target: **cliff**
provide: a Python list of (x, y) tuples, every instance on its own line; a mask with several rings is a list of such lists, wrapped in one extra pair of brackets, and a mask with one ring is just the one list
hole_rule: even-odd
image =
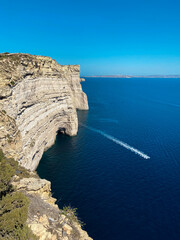
[(35, 235), (41, 240), (45, 239), (49, 240), (53, 239), (76, 240), (74, 239), (88, 240), (92, 239), (82, 230), (79, 222), (70, 209), (60, 210), (55, 203), (56, 199), (52, 198), (51, 193), (50, 183), (46, 180), (41, 179), (33, 172), (38, 165), (44, 151), (48, 149), (54, 142), (58, 131), (73, 136), (77, 134), (78, 128), (78, 122), (76, 109), (88, 110), (88, 104), (86, 94), (82, 91), (80, 75), (80, 65), (68, 65), (66, 66), (60, 65), (54, 60), (49, 57), (29, 55), (30, 54), (13, 54), (5, 53), (0, 55), (0, 147), (7, 158), (14, 158), (22, 166), (29, 170), (30, 177), (26, 178), (21, 178), (14, 176), (12, 183), (16, 190), (24, 193), (30, 200), (27, 223)]
[(42, 156), (43, 152), (47, 149), (54, 143), (57, 132), (60, 131), (72, 136), (77, 134), (78, 124), (76, 109), (87, 110), (88, 108), (87, 98), (81, 87), (80, 80), (80, 65), (70, 65), (66, 66), (60, 65), (54, 60), (49, 57), (37, 56), (26, 54), (0, 54), (0, 108), (1, 112), (0, 131), (0, 146), (5, 154), (9, 157), (13, 157), (23, 166), (31, 170), (35, 170)]
[(32, 174), (29, 178), (25, 178), (21, 179), (16, 176), (15, 175), (14, 180), (12, 183), (16, 190), (22, 192), (29, 198), (30, 202), (28, 214), (27, 224), (34, 234), (41, 240), (92, 240), (88, 235), (86, 231), (82, 230), (80, 222), (74, 213), (74, 210), (68, 207), (62, 210), (61, 211), (55, 203), (56, 199), (51, 196), (51, 186), (50, 182), (44, 179), (39, 179), (36, 174)]

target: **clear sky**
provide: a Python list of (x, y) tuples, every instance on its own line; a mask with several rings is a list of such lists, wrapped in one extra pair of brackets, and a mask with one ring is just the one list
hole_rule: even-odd
[(96, 75), (131, 74), (135, 75), (154, 74), (180, 74), (180, 0), (94, 0), (48, 0), (33, 0), (29, 1), (5, 0), (0, 2), (0, 52), (20, 52), (50, 56), (55, 59), (61, 64), (81, 64), (81, 75)]

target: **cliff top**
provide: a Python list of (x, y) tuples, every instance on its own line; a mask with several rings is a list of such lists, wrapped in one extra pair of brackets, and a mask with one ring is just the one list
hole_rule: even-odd
[(25, 59), (30, 58), (36, 58), (51, 59), (52, 61), (52, 58), (47, 56), (35, 55), (30, 54), (26, 53), (12, 53), (6, 52), (4, 53), (0, 53), (0, 60), (4, 59), (8, 59), (8, 58), (12, 60), (16, 60), (22, 58), (27, 58)]
[(9, 95), (9, 88), (15, 86), (17, 82), (23, 80), (21, 79), (30, 78), (34, 78), (42, 76), (47, 77), (61, 77), (64, 75), (75, 72), (75, 73), (80, 72), (80, 65), (62, 65), (58, 64), (55, 60), (50, 57), (20, 53), (1, 53), (0, 56), (0, 97), (3, 97), (3, 95)]
[[(25, 64), (26, 61), (44, 61), (52, 63), (53, 62), (57, 64), (58, 64), (55, 60), (50, 57), (46, 56), (38, 55), (34, 55), (26, 53), (10, 53), (6, 52), (4, 53), (0, 53), (0, 64), (4, 64), (8, 62), (10, 62), (12, 64), (17, 65), (21, 64)], [(79, 65), (60, 65), (63, 66), (68, 66), (75, 67), (79, 67)]]

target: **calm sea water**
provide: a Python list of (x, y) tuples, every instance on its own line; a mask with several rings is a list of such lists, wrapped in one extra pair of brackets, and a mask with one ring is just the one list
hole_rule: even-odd
[(91, 237), (98, 240), (180, 240), (180, 234), (180, 79), (110, 79), (86, 78), (83, 88), (88, 96), (90, 111), (78, 111), (80, 125), (78, 135), (74, 137), (58, 135), (55, 144), (43, 156), (37, 171), (40, 176), (51, 181), (53, 196), (57, 198), (59, 206), (70, 205), (77, 208), (80, 219), (86, 223), (85, 228)]

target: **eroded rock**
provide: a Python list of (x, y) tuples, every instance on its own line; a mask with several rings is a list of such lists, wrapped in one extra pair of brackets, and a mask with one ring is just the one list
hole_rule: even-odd
[[(36, 168), (41, 158), (44, 151), (54, 143), (57, 132), (60, 131), (72, 136), (77, 134), (78, 126), (78, 122), (76, 109), (87, 110), (88, 106), (86, 94), (82, 90), (80, 82), (80, 65), (70, 65), (64, 66), (60, 65), (54, 60), (48, 57), (39, 56), (35, 56), (27, 54), (6, 54), (0, 54), (0, 147), (8, 158), (12, 157), (16, 160), (23, 166), (32, 171)], [(56, 199), (51, 196), (51, 185), (49, 181), (39, 178), (36, 174), (32, 172), (29, 178), (22, 178), (14, 176), (12, 184), (17, 191), (22, 191), (30, 200), (27, 223), (33, 232), (41, 240), (91, 240), (87, 233), (83, 230), (78, 222), (71, 219), (62, 212), (55, 203)]]
[[(80, 82), (80, 65), (70, 65), (64, 66), (59, 64), (54, 60), (48, 57), (30, 55), (28, 54), (0, 54), (0, 110), (6, 112), (6, 118), (10, 118), (14, 120), (14, 127), (17, 131), (18, 135), (18, 139), (19, 147), (14, 146), (15, 151), (11, 154), (20, 164), (29, 169), (32, 170), (36, 169), (44, 151), (50, 147), (54, 143), (57, 132), (60, 131), (69, 135), (72, 136), (77, 134), (78, 124), (76, 109), (88, 110), (88, 106), (86, 94), (82, 90)], [(0, 128), (0, 136), (4, 134), (4, 130), (11, 136), (12, 134), (12, 130), (5, 126), (5, 130), (2, 128)], [(11, 148), (7, 139), (7, 141), (0, 145), (6, 154), (6, 148)]]
[[(29, 198), (30, 202), (28, 213), (28, 218), (27, 223), (30, 228), (35, 235), (39, 237), (40, 240), (51, 240), (53, 239), (58, 240), (62, 239), (63, 240), (67, 239), (68, 240), (92, 240), (88, 235), (81, 227), (79, 223), (68, 216), (65, 216), (62, 210), (61, 211), (55, 203), (56, 199), (51, 197), (51, 193), (50, 182), (46, 180), (36, 177), (26, 178), (20, 179), (14, 178), (15, 181), (12, 182), (12, 184), (16, 189), (17, 191), (21, 191)], [(53, 201), (50, 200), (53, 199)]]

